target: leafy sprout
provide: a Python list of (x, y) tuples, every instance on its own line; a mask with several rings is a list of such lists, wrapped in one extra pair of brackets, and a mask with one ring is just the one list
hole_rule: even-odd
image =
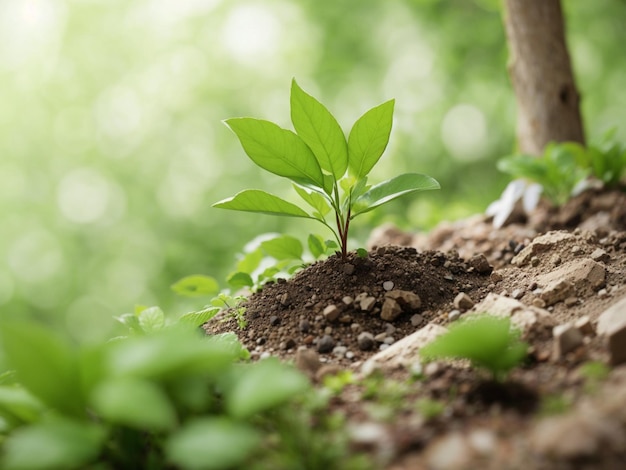
[(388, 143), (391, 131), (394, 100), (388, 101), (369, 110), (355, 122), (347, 140), (337, 121), (327, 108), (306, 92), (293, 79), (291, 90), (291, 119), (295, 132), (280, 127), (269, 121), (251, 118), (235, 118), (224, 121), (237, 136), (244, 150), (251, 160), (266, 171), (291, 180), (294, 190), (309, 207), (308, 211), (275, 195), (256, 189), (247, 189), (212, 205), (218, 208), (316, 220), (332, 231), (345, 259), (347, 255), (348, 234), (352, 219), (401, 196), (418, 191), (439, 189), (439, 182), (428, 176), (416, 173), (402, 174), (373, 186), (368, 184), (367, 176), (381, 157)]
[(457, 358), (470, 360), (472, 365), (485, 368), (490, 371), (494, 378), (503, 379), (511, 369), (519, 365), (526, 356), (528, 345), (520, 339), (520, 330), (511, 327), (510, 318), (503, 318), (487, 314), (479, 315), (471, 315), (452, 324), (447, 332), (441, 335), (420, 350), (420, 356), (426, 361), (444, 358)]

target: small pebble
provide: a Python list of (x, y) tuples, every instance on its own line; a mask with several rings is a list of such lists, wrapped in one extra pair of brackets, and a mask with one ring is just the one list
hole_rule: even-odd
[(391, 291), (394, 287), (394, 282), (392, 281), (387, 281), (383, 282), (383, 289), (386, 291)]
[(306, 333), (309, 331), (310, 327), (308, 320), (304, 319), (300, 321), (299, 326), (299, 330), (304, 333)]
[(317, 347), (318, 352), (321, 353), (327, 353), (332, 351), (335, 346), (335, 342), (333, 338), (332, 337), (328, 335), (324, 335), (318, 342)]
[(450, 311), (448, 314), (448, 320), (451, 321), (455, 321), (460, 318), (461, 314), (461, 312), (460, 311), (455, 309), (455, 310)]
[(414, 314), (411, 318), (410, 320), (412, 325), (416, 327), (420, 325), (424, 322), (424, 318), (419, 314)]
[(393, 324), (389, 323), (385, 323), (385, 332), (387, 335), (391, 335), (396, 332), (396, 328)]
[(524, 291), (520, 289), (514, 289), (511, 294), (512, 297), (517, 300), (521, 299), (524, 295)]
[(388, 348), (389, 348), (390, 345), (385, 343), (383, 343), (379, 345), (379, 350), (382, 351)]
[(374, 336), (374, 340), (375, 340), (378, 342), (384, 342), (385, 338), (387, 337), (387, 333), (383, 332), (384, 333), (380, 333)]
[(270, 317), (270, 325), (273, 326), (277, 326), (280, 322), (280, 318), (274, 315)]
[(360, 350), (365, 351), (371, 350), (374, 346), (375, 342), (374, 337), (371, 333), (367, 332), (363, 332), (359, 334), (357, 339), (358, 345)]

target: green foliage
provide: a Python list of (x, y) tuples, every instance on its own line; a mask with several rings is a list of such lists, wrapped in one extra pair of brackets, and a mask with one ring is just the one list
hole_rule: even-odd
[(219, 290), (219, 285), (214, 277), (202, 275), (191, 275), (180, 280), (171, 286), (172, 290), (180, 295), (191, 296), (191, 297), (200, 296), (215, 295)]
[(484, 368), (491, 372), (494, 378), (501, 379), (513, 368), (519, 365), (527, 355), (528, 344), (520, 340), (520, 331), (511, 327), (510, 319), (498, 317), (486, 314), (468, 316), (450, 325), (449, 331), (441, 335), (420, 350), (420, 356), (426, 361), (444, 358), (458, 358), (470, 360), (473, 365)]
[(568, 200), (577, 184), (581, 182), (587, 175), (587, 171), (578, 164), (579, 145), (571, 143), (550, 143), (546, 147), (542, 156), (537, 157), (521, 154), (508, 156), (498, 162), (498, 169), (517, 178), (526, 178), (543, 186), (543, 192), (555, 205), (561, 205)]
[(616, 186), (620, 183), (626, 169), (626, 146), (613, 140), (614, 131), (606, 134), (599, 143), (591, 143), (586, 147), (574, 142), (556, 143), (551, 143), (546, 146), (543, 155), (536, 157), (523, 154), (512, 155), (501, 159), (498, 163), (498, 169), (517, 178), (525, 178), (542, 185), (544, 194), (555, 204), (560, 206), (567, 201), (585, 178), (592, 176), (601, 181), (608, 186)]
[(326, 404), (318, 400), (307, 379), (296, 370), (275, 360), (241, 363), (246, 354), (234, 335), (204, 336), (184, 323), (164, 324), (158, 308), (140, 310), (160, 327), (142, 325), (142, 333), (86, 347), (78, 347), (64, 336), (45, 330), (33, 322), (4, 321), (0, 325), (2, 351), (15, 374), (5, 374), (0, 390), (0, 467), (8, 469), (97, 468), (153, 468), (209, 469), (242, 468), (312, 469), (367, 468), (346, 455), (345, 442), (339, 438), (339, 429), (328, 420), (313, 418)]
[(446, 408), (446, 404), (443, 401), (427, 398), (418, 399), (415, 405), (416, 410), (427, 420), (437, 419), (436, 418), (442, 415)]
[(616, 130), (612, 129), (611, 131), (607, 132), (599, 142), (591, 142), (587, 148), (578, 146), (577, 158), (580, 167), (587, 168), (594, 177), (600, 180), (608, 186), (617, 186), (621, 181), (624, 175), (626, 168), (626, 145), (615, 140), (614, 137)]
[(175, 321), (169, 321), (166, 317), (162, 309), (156, 306), (150, 307), (145, 307), (141, 306), (136, 308), (134, 313), (126, 313), (114, 318), (128, 329), (128, 333), (132, 335), (143, 335), (157, 332), (173, 325), (183, 325), (191, 327), (198, 327), (205, 323), (215, 316), (222, 308), (215, 306), (209, 306), (197, 311), (189, 312), (182, 315)]
[[(273, 174), (290, 179), (294, 184), (298, 195), (313, 209), (311, 213), (279, 197), (260, 190), (244, 190), (232, 197), (218, 202), (212, 206), (219, 208), (317, 220), (332, 231), (340, 247), (342, 255), (346, 257), (350, 221), (355, 217), (406, 194), (439, 188), (438, 182), (428, 176), (412, 173), (403, 174), (373, 186), (367, 185), (367, 176), (382, 156), (390, 136), (394, 104), (391, 100), (369, 110), (356, 121), (347, 139), (335, 118), (320, 102), (302, 90), (294, 79), (291, 90), (291, 121), (297, 133), (284, 129), (271, 122), (252, 118), (235, 118), (224, 121), (237, 136), (248, 157), (261, 168)], [(292, 258), (296, 253), (292, 249), (298, 246), (289, 238), (280, 242)], [(333, 213), (335, 228), (325, 219), (328, 213)], [(278, 260), (286, 254), (279, 250)], [(319, 246), (311, 250), (319, 253)]]
[(610, 373), (610, 367), (599, 361), (588, 361), (580, 366), (579, 371), (580, 374), (585, 380), (584, 388), (587, 393), (594, 393), (602, 382), (607, 379)]
[[(237, 264), (236, 270), (228, 276), (227, 283), (233, 289), (249, 288), (253, 292), (268, 282), (274, 281), (279, 277), (289, 277), (309, 261), (305, 257), (304, 245), (297, 238), (287, 235), (279, 235), (264, 240), (255, 244), (255, 246), (242, 255)], [(333, 240), (324, 240), (321, 236), (314, 234), (309, 234), (307, 241), (307, 246), (314, 259), (319, 259), (332, 253), (338, 246)]]

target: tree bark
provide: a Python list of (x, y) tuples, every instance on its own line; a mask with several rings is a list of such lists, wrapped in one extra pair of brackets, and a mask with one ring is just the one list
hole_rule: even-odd
[(509, 72), (517, 100), (517, 137), (520, 152), (535, 155), (541, 154), (546, 144), (552, 141), (573, 141), (584, 144), (585, 140), (579, 106), (580, 97), (577, 90), (565, 39), (564, 22), (560, 0), (505, 0), (505, 24), (510, 52)]

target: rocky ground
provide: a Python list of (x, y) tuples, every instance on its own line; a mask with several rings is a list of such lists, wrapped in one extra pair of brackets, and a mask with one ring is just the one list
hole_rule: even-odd
[[(359, 379), (344, 388), (333, 400), (333, 407), (347, 415), (354, 447), (370, 453), (382, 469), (626, 469), (626, 195), (620, 191), (593, 190), (576, 197), (559, 210), (542, 206), (527, 218), (515, 213), (503, 228), (495, 230), (487, 217), (480, 216), (440, 226), (428, 234), (412, 234), (382, 226), (371, 235), (369, 256), (362, 258), (352, 254), (346, 261), (336, 255), (303, 269), (289, 280), (267, 285), (246, 302), (247, 327), (241, 331), (233, 318), (218, 318), (206, 325), (207, 332), (235, 331), (256, 359), (273, 355), (292, 361), (315, 381), (347, 369)], [(510, 316), (529, 344), (529, 359), (502, 383), (497, 383), (462, 361), (436, 362), (421, 366), (418, 349), (459, 318), (479, 312)]]

